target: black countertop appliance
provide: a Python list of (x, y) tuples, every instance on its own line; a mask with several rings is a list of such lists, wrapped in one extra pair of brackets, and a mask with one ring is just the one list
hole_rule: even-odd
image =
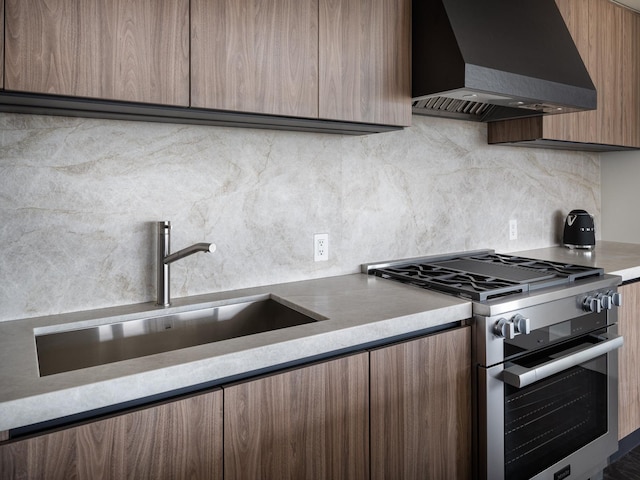
[(586, 249), (592, 249), (595, 245), (595, 229), (593, 216), (584, 210), (572, 210), (567, 216), (564, 227), (563, 240), (563, 245), (569, 248)]

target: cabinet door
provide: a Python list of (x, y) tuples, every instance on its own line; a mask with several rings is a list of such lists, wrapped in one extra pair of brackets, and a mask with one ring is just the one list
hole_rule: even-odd
[(407, 0), (320, 0), (320, 56), (319, 61), (320, 83), (320, 118), (405, 126), (411, 125), (410, 56), (411, 2)]
[(622, 9), (622, 55), (620, 68), (622, 69), (622, 91), (621, 95), (622, 105), (622, 144), (629, 146), (640, 146), (640, 14), (627, 9)]
[(594, 80), (598, 91), (597, 127), (596, 143), (618, 145), (622, 145), (622, 107), (623, 103), (622, 90), (622, 8), (606, 0), (590, 0), (589, 8), (591, 20), (589, 24), (595, 50), (597, 70)]
[(10, 442), (0, 445), (0, 479), (39, 478), (66, 480), (70, 478), (119, 480), (124, 478), (149, 479), (162, 478), (181, 479), (193, 478), (222, 479), (222, 391), (217, 391), (200, 395), (73, 427), (27, 439)]
[(471, 479), (471, 375), (470, 326), (458, 329), (371, 351), (371, 439), (372, 479)]
[(361, 353), (224, 388), (225, 417), (224, 422), (224, 478), (229, 479), (364, 479), (369, 477), (369, 416), (368, 353)]
[[(555, 0), (588, 72), (596, 88), (598, 95), (597, 101), (599, 110), (603, 102), (602, 93), (598, 87), (597, 80), (600, 74), (593, 39), (594, 31), (590, 27), (590, 10), (595, 8), (595, 3), (588, 0)], [(549, 115), (543, 118), (543, 125), (544, 137), (564, 141), (593, 143), (597, 136), (598, 110), (580, 112), (567, 114)]]
[(49, 0), (6, 0), (6, 6), (6, 86), (7, 90), (187, 106), (189, 99), (189, 0), (159, 1), (153, 0)]
[(623, 305), (618, 310), (618, 333), (624, 337), (624, 344), (619, 350), (618, 372), (619, 378), (619, 430), (618, 435), (620, 440), (640, 428), (640, 369), (636, 368), (640, 360), (640, 282), (621, 286), (619, 290), (623, 299)]
[(318, 5), (316, 0), (191, 0), (191, 43), (192, 53), (191, 76), (191, 105), (195, 107), (314, 118), (318, 116)]
[(0, 89), (4, 89), (4, 39), (5, 33), (4, 35), (5, 30), (4, 13), (4, 0), (0, 0)]

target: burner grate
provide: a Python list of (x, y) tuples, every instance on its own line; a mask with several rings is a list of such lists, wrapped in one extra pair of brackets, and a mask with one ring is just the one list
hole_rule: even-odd
[(477, 274), (462, 272), (434, 265), (424, 264), (412, 264), (399, 267), (394, 267), (372, 270), (373, 274), (380, 277), (393, 279), (425, 288), (429, 288), (439, 291), (464, 296), (473, 300), (482, 301), (515, 293), (522, 293), (529, 290), (529, 285)]
[(485, 254), (487, 255), (472, 256), (467, 258), (491, 264), (498, 264), (516, 268), (524, 268), (552, 276), (565, 278), (570, 282), (583, 278), (594, 276), (602, 276), (604, 273), (603, 269), (586, 266), (534, 259), (527, 258), (502, 254)]
[(479, 301), (484, 301), (543, 288), (563, 285), (584, 278), (604, 275), (603, 269), (526, 258), (501, 254), (485, 253), (478, 255), (452, 257), (430, 261), (426, 258), (417, 262), (371, 269), (370, 273), (383, 278), (387, 278), (434, 290), (457, 295)]

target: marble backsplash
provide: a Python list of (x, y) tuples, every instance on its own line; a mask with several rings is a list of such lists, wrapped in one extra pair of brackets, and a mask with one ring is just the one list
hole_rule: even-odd
[[(600, 212), (600, 161), (599, 154), (486, 145), (486, 125), (414, 115), (412, 127), (402, 131), (357, 137), (321, 134), (9, 114), (0, 115), (0, 321), (148, 301), (155, 298), (155, 221), (172, 220), (172, 250), (208, 240), (219, 247), (214, 254), (198, 254), (172, 264), (172, 297), (358, 272), (360, 263), (489, 247), (503, 252), (556, 245), (564, 216), (573, 208), (583, 208), (595, 215), (598, 231)], [(313, 233), (329, 233), (329, 262), (313, 262)], [(518, 219), (518, 240), (508, 240), (508, 219)]]

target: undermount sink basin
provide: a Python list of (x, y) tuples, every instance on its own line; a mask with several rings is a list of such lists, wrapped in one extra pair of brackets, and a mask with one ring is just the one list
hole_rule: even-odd
[(68, 331), (35, 335), (40, 376), (44, 376), (195, 346), (318, 321), (271, 298), (213, 307), (196, 309), (185, 312), (168, 314)]

